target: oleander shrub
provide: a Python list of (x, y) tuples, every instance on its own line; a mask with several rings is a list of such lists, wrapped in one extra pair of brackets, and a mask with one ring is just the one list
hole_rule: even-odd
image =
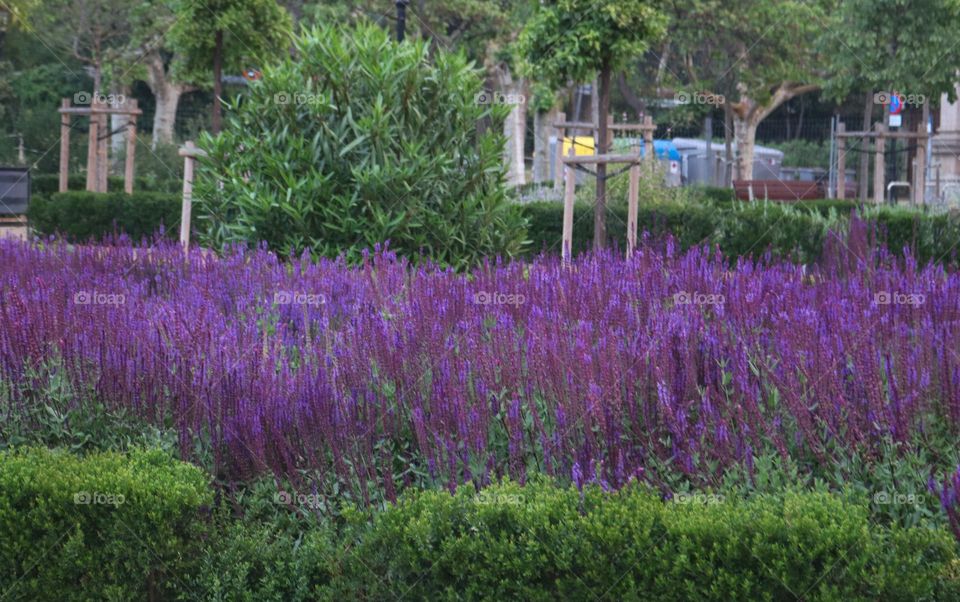
[(207, 477), (199, 468), (175, 460), (163, 451), (134, 450), (127, 454), (104, 452), (80, 457), (65, 451), (42, 448), (22, 448), (0, 452), (0, 573), (0, 587), (5, 600), (58, 601), (170, 599), (178, 593), (199, 549), (203, 533), (202, 508), (213, 501)]
[(537, 480), (522, 486), (506, 482), (475, 492), (471, 486), (460, 487), (454, 496), (442, 491), (415, 492), (401, 498), (397, 506), (375, 516), (346, 557), (343, 576), (332, 592), (343, 599), (389, 599), (402, 595), (411, 599), (456, 600), (498, 599), (555, 600), (615, 599), (620, 600), (892, 600), (957, 599), (956, 546), (947, 530), (886, 528), (869, 523), (865, 507), (831, 494), (788, 491), (781, 496), (739, 500), (713, 495), (695, 495), (664, 502), (649, 490), (635, 485), (610, 494), (593, 485), (580, 491)]
[[(457, 268), (472, 265), (491, 255), (514, 256), (521, 250), (525, 237), (522, 217), (504, 187), (501, 124), (508, 110), (502, 105), (482, 101), (483, 75), (461, 54), (453, 54), (418, 40), (396, 45), (386, 30), (366, 22), (354, 28), (334, 26), (307, 31), (295, 41), (296, 56), (264, 69), (262, 78), (227, 109), (227, 123), (221, 135), (201, 137), (200, 146), (210, 153), (197, 172), (195, 221), (202, 243), (213, 247), (262, 241), (279, 253), (307, 250), (328, 257), (344, 254), (351, 260), (361, 259), (363, 252), (389, 240), (391, 249), (406, 257), (425, 257)], [(490, 122), (481, 131), (478, 122)]]
[(140, 192), (129, 195), (121, 192), (97, 193), (81, 191), (34, 196), (28, 209), (28, 220), (31, 228), (37, 235), (60, 235), (69, 240), (78, 241), (98, 240), (114, 234), (124, 234), (136, 240), (146, 237), (151, 238), (163, 229), (168, 236), (177, 236), (179, 229), (182, 199), (180, 195), (168, 193)]

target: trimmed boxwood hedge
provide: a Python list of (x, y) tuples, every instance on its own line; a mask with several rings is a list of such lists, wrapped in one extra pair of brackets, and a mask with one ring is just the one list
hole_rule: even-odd
[(28, 209), (28, 222), (37, 235), (61, 235), (70, 240), (83, 241), (102, 238), (113, 233), (124, 233), (134, 239), (154, 236), (163, 225), (168, 236), (177, 236), (181, 214), (181, 196), (177, 194), (145, 192), (128, 195), (121, 193), (94, 193), (82, 191), (61, 193), (34, 197)]
[(58, 601), (119, 600), (171, 600), (180, 588), (180, 580), (199, 553), (203, 534), (202, 507), (213, 502), (207, 475), (192, 465), (176, 461), (164, 452), (135, 450), (126, 455), (110, 452), (81, 457), (62, 451), (53, 451), (43, 448), (27, 448), (0, 453), (0, 590), (4, 600)]
[[(841, 231), (846, 229), (856, 204), (851, 201), (828, 200), (787, 203), (664, 203), (640, 204), (638, 215), (638, 229), (656, 238), (666, 235), (673, 236), (682, 250), (700, 244), (715, 244), (729, 257), (749, 256), (757, 258), (769, 251), (774, 255), (808, 263), (819, 259), (830, 230)], [(899, 255), (907, 248), (921, 262), (933, 261), (956, 263), (960, 237), (960, 216), (954, 213), (932, 214), (910, 208), (881, 207), (865, 209), (864, 219), (874, 224), (878, 241)], [(522, 210), (528, 221), (529, 256), (544, 251), (555, 254), (560, 252), (563, 206), (556, 202), (536, 202), (523, 205)], [(585, 203), (576, 203), (574, 213), (574, 254), (591, 249), (593, 233), (593, 207)], [(626, 207), (619, 203), (609, 206), (607, 220), (608, 244), (623, 249), (626, 237)]]
[(947, 530), (888, 528), (869, 524), (866, 507), (826, 493), (785, 492), (783, 496), (728, 501), (716, 496), (689, 497), (683, 502), (664, 502), (647, 488), (635, 487), (608, 494), (593, 486), (580, 491), (535, 481), (524, 486), (507, 483), (475, 493), (471, 487), (461, 487), (455, 495), (435, 490), (403, 497), (398, 506), (378, 515), (345, 557), (345, 589), (334, 591), (334, 598), (379, 600), (397, 597), (437, 600), (796, 600), (886, 600), (959, 599), (956, 544)]
[(40, 448), (24, 448), (0, 453), (0, 591), (10, 600), (233, 600), (268, 601), (425, 599), (436, 600), (787, 600), (960, 600), (960, 566), (953, 537), (945, 528), (884, 526), (869, 522), (867, 505), (829, 493), (790, 491), (747, 499), (689, 495), (668, 502), (646, 486), (634, 485), (613, 493), (591, 485), (579, 491), (538, 476), (523, 486), (507, 481), (476, 492), (469, 484), (455, 491), (409, 491), (386, 510), (345, 509), (339, 526), (325, 522), (308, 512), (294, 516), (287, 502), (258, 489), (207, 512), (214, 499), (207, 474), (160, 451), (105, 452), (82, 456)]

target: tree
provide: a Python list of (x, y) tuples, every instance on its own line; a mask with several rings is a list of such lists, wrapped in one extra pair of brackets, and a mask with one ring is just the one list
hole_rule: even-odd
[[(829, 22), (825, 3), (821, 0), (696, 0), (692, 2), (676, 2), (665, 5), (672, 18), (669, 53), (660, 57), (665, 82), (680, 90), (687, 100), (723, 103), (725, 111), (731, 120), (737, 145), (736, 178), (750, 180), (753, 176), (753, 159), (757, 127), (763, 120), (784, 103), (802, 94), (819, 89), (822, 83), (822, 57), (818, 51), (818, 37)], [(709, 23), (709, 31), (705, 36), (704, 25)]]
[(102, 94), (103, 78), (105, 67), (117, 58), (130, 38), (130, 16), (133, 4), (125, 0), (52, 0), (41, 14), (37, 12), (32, 20), (38, 29), (47, 29), (58, 34), (48, 37), (49, 41), (84, 65), (93, 80), (93, 94)]
[[(540, 9), (531, 19), (522, 33), (520, 42), (521, 54), (532, 69), (556, 88), (561, 88), (570, 81), (586, 82), (596, 75), (598, 80), (599, 114), (597, 153), (606, 153), (609, 148), (607, 117), (609, 113), (611, 75), (628, 60), (644, 52), (650, 44), (665, 33), (667, 19), (653, 4), (640, 0), (545, 0)], [(604, 248), (606, 241), (606, 166), (598, 163), (596, 174), (596, 189), (594, 249)]]
[[(828, 97), (840, 101), (856, 91), (864, 96), (863, 130), (870, 129), (874, 108), (882, 98), (875, 96), (876, 91), (899, 92), (912, 101), (938, 99), (942, 93), (955, 99), (955, 84), (960, 63), (960, 47), (955, 42), (956, 32), (960, 27), (960, 3), (956, 0), (910, 0), (905, 3), (898, 0), (846, 0), (837, 4), (834, 22), (823, 34), (824, 56), (829, 57), (829, 74), (825, 83), (825, 92)], [(860, 181), (860, 197), (866, 199), (867, 187), (868, 154), (861, 152)]]
[[(211, 129), (215, 134), (220, 131), (223, 69), (239, 73), (257, 64), (263, 58), (279, 55), (285, 51), (292, 29), (290, 15), (273, 0), (182, 0), (177, 9), (177, 19), (169, 34), (173, 49), (184, 57), (186, 70), (196, 74), (212, 72), (214, 100)], [(184, 77), (189, 81), (200, 78)]]

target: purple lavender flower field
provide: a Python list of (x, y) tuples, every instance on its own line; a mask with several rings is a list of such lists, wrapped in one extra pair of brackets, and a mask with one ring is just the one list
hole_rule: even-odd
[(92, 399), (153, 425), (176, 430), (182, 455), (209, 466), (220, 479), (239, 480), (270, 474), (313, 487), (337, 487), (364, 500), (393, 499), (406, 486), (488, 484), (504, 474), (521, 481), (536, 472), (616, 488), (635, 478), (668, 492), (678, 476), (699, 486), (716, 487), (730, 469), (749, 472), (761, 451), (790, 460), (810, 471), (828, 471), (845, 456), (878, 457), (886, 445), (908, 450), (934, 436), (955, 437), (960, 428), (960, 274), (893, 259), (884, 252), (835, 246), (823, 266), (741, 261), (734, 266), (703, 248), (677, 255), (670, 244), (646, 247), (628, 261), (609, 255), (587, 256), (566, 267), (554, 258), (485, 266), (467, 275), (426, 266), (416, 267), (380, 251), (355, 268), (331, 260), (282, 259), (265, 251), (238, 251), (219, 257), (168, 245), (89, 247), (2, 241), (0, 285), (0, 387), (3, 427), (26, 418), (53, 377), (65, 384), (67, 402), (78, 407)]

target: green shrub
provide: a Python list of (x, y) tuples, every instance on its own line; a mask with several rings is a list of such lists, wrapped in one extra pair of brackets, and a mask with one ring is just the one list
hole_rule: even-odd
[(169, 599), (181, 589), (202, 535), (199, 521), (201, 507), (212, 501), (206, 475), (194, 466), (176, 461), (162, 451), (134, 451), (127, 455), (110, 452), (79, 457), (69, 453), (38, 448), (25, 448), (0, 453), (0, 586), (7, 600), (130, 600)]
[[(182, 180), (172, 178), (164, 178), (141, 176), (136, 176), (134, 180), (134, 192), (161, 192), (176, 193), (182, 188)], [(33, 196), (49, 196), (59, 191), (59, 175), (46, 173), (31, 174), (31, 190)], [(68, 191), (75, 192), (85, 191), (86, 185), (86, 174), (69, 174), (68, 179)], [(108, 191), (113, 192), (124, 192), (124, 178), (120, 176), (109, 176), (108, 181)]]
[(186, 599), (201, 601), (297, 602), (319, 599), (327, 589), (335, 572), (333, 546), (326, 530), (310, 530), (297, 535), (279, 533), (269, 524), (260, 525), (238, 522), (223, 526), (223, 531), (208, 545), (200, 559), (196, 578), (188, 584)]
[[(307, 249), (318, 255), (335, 256), (344, 252), (351, 261), (360, 258), (364, 250), (389, 240), (391, 249), (410, 257), (424, 256), (461, 268), (495, 254), (511, 256), (520, 252), (524, 239), (523, 220), (505, 192), (501, 126), (508, 107), (478, 99), (483, 83), (482, 73), (471, 66), (463, 55), (430, 48), (424, 40), (395, 44), (386, 30), (366, 22), (353, 29), (326, 27), (306, 32), (295, 41), (296, 57), (264, 69), (262, 80), (249, 87), (248, 93), (229, 107), (226, 127), (219, 137), (203, 136), (199, 145), (210, 153), (198, 170), (196, 190), (196, 223), (203, 243), (215, 247), (234, 242), (266, 241), (271, 248), (282, 252)], [(477, 122), (492, 121), (481, 133)]]
[(168, 236), (177, 236), (179, 226), (182, 200), (180, 195), (146, 192), (129, 195), (122, 193), (93, 193), (83, 192), (56, 193), (48, 196), (35, 196), (32, 200), (28, 212), (28, 220), (33, 231), (40, 235), (60, 234), (71, 240), (84, 241), (92, 238), (97, 239), (115, 232), (124, 233), (136, 240), (155, 235), (163, 225)]
[(750, 501), (728, 501), (718, 497), (686, 498), (684, 502), (665, 502), (639, 486), (608, 494), (592, 486), (581, 492), (537, 481), (523, 487), (507, 483), (475, 493), (471, 487), (461, 487), (455, 495), (433, 491), (403, 497), (398, 506), (379, 515), (347, 557), (343, 577), (334, 596), (344, 599), (387, 599), (402, 595), (409, 599), (640, 600), (889, 600), (952, 599), (957, 592), (955, 544), (947, 531), (922, 528), (890, 530), (869, 525), (865, 508), (829, 494), (788, 492), (779, 499), (761, 497)]

